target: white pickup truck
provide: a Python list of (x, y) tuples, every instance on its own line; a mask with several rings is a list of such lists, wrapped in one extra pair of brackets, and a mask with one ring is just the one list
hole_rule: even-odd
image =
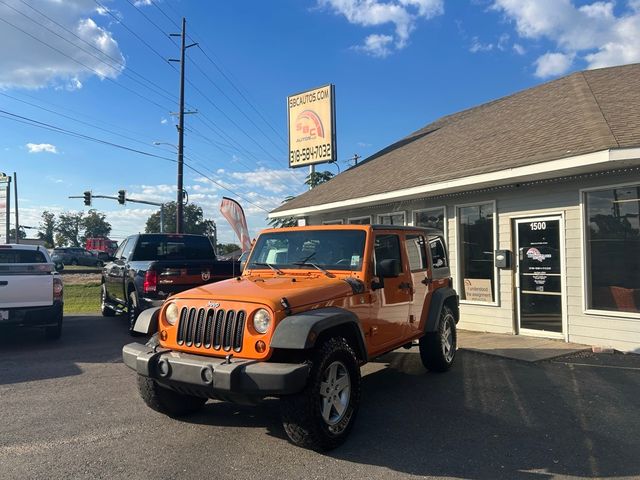
[(43, 247), (28, 245), (9, 244), (0, 246), (0, 327), (9, 326), (39, 327), (45, 329), (45, 336), (49, 339), (58, 339), (61, 335), (63, 316), (63, 284), (47, 251)]

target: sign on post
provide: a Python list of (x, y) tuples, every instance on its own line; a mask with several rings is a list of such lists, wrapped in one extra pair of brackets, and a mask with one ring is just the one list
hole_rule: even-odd
[(294, 168), (328, 162), (333, 162), (337, 160), (336, 132), (335, 127), (335, 86), (330, 84), (321, 87), (303, 92), (287, 97), (289, 140), (289, 167)]

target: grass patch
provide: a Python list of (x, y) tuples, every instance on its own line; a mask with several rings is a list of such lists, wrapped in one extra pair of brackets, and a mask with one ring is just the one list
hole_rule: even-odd
[(96, 313), (100, 312), (100, 283), (92, 283), (88, 284), (64, 285), (64, 314)]

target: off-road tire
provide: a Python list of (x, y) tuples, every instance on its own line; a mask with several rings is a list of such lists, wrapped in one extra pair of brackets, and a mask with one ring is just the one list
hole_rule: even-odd
[[(361, 378), (359, 365), (355, 353), (344, 338), (334, 337), (324, 342), (315, 349), (311, 357), (312, 366), (306, 387), (301, 393), (281, 397), (281, 414), (284, 429), (292, 443), (298, 446), (318, 451), (324, 451), (334, 449), (343, 443), (349, 434), (355, 422), (360, 402), (361, 388)], [(350, 392), (347, 407), (339, 422), (331, 427), (322, 417), (322, 398), (320, 394), (321, 385), (331, 365), (337, 362), (342, 365), (349, 377), (350, 385)]]
[(129, 292), (128, 297), (127, 310), (128, 328), (129, 334), (137, 337), (138, 333), (134, 331), (135, 323), (137, 318), (140, 313), (137, 296), (134, 290)]
[(101, 287), (101, 314), (106, 317), (112, 317), (116, 315), (116, 311), (108, 305), (108, 296), (106, 290), (106, 285), (103, 283)]
[(451, 368), (455, 359), (457, 343), (457, 335), (455, 317), (450, 308), (443, 306), (440, 316), (438, 328), (436, 332), (428, 332), (420, 339), (419, 344), (420, 357), (425, 368), (433, 372), (445, 372)]
[(155, 411), (173, 417), (182, 417), (196, 412), (202, 409), (208, 399), (180, 393), (159, 385), (155, 380), (138, 374), (137, 382), (140, 394), (146, 405)]

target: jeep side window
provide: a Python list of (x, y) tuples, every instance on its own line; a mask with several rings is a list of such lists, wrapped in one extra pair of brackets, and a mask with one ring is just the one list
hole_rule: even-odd
[(421, 235), (406, 235), (405, 242), (411, 273), (426, 270), (428, 269), (427, 255), (425, 245), (425, 238)]
[(375, 236), (375, 249), (374, 253), (375, 255), (376, 275), (377, 273), (377, 266), (382, 260), (391, 259), (396, 259), (400, 268), (401, 273), (403, 270), (403, 265), (401, 255), (399, 235), (391, 234), (381, 234)]
[(430, 246), (433, 265), (434, 270), (435, 269), (448, 267), (446, 255), (443, 244), (439, 238), (434, 240), (430, 241)]

